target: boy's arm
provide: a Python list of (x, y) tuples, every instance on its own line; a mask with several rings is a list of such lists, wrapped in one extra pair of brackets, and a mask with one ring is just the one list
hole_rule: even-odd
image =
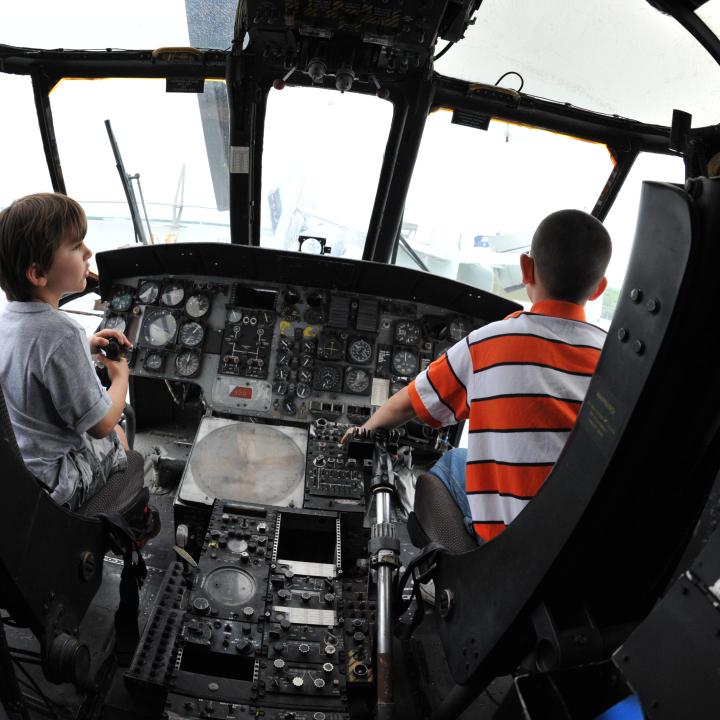
[[(378, 409), (360, 428), (364, 430), (374, 430), (378, 428), (392, 429), (404, 424), (417, 416), (411, 404), (407, 387), (404, 387), (388, 399)], [(341, 442), (345, 443), (352, 434), (355, 429), (349, 429), (346, 433)]]
[(129, 367), (125, 358), (114, 361), (110, 360), (99, 354), (98, 358), (107, 369), (111, 384), (107, 392), (112, 404), (105, 416), (97, 423), (88, 429), (88, 434), (97, 439), (106, 437), (117, 425), (125, 406), (129, 380)]

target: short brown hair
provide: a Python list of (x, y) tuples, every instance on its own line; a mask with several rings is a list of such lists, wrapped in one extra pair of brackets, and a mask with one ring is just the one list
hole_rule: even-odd
[(567, 209), (552, 213), (541, 222), (532, 238), (531, 253), (544, 288), (553, 299), (577, 303), (585, 301), (593, 292), (604, 275), (611, 257), (612, 245), (609, 233), (598, 219), (581, 210)]
[(16, 200), (0, 212), (0, 285), (9, 300), (22, 301), (33, 300), (32, 286), (27, 279), (26, 272), (35, 262), (41, 272), (47, 272), (51, 266), (54, 252), (64, 240), (81, 241), (87, 232), (87, 219), (81, 206), (74, 200), (60, 193), (39, 193), (25, 196)]

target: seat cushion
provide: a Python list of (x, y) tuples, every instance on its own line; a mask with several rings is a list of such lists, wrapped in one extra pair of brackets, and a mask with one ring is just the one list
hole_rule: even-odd
[(92, 517), (100, 513), (115, 511), (123, 514), (133, 506), (144, 486), (144, 460), (142, 455), (134, 450), (127, 451), (128, 465), (126, 469), (112, 474), (108, 479), (106, 484), (75, 512), (86, 517)]
[(476, 549), (478, 545), (466, 530), (463, 514), (440, 479), (431, 473), (424, 473), (417, 479), (414, 507), (414, 521), (417, 525), (411, 537), (416, 542), (425, 538), (441, 544), (453, 553), (461, 553)]

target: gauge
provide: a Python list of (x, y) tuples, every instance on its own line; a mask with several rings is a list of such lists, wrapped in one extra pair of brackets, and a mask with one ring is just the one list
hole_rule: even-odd
[(121, 316), (117, 315), (112, 315), (105, 319), (103, 326), (104, 329), (114, 329), (120, 332), (124, 332), (126, 327), (126, 323), (125, 319)]
[(200, 356), (198, 352), (193, 350), (186, 350), (177, 355), (175, 359), (175, 366), (177, 374), (183, 377), (193, 377), (198, 373), (200, 366)]
[(189, 347), (196, 347), (202, 344), (204, 336), (204, 330), (201, 324), (195, 321), (191, 321), (183, 324), (180, 329), (178, 337), (180, 343)]
[(369, 388), (371, 379), (369, 372), (362, 368), (347, 368), (345, 375), (345, 389), (349, 392), (359, 394), (365, 394)]
[(227, 321), (231, 323), (235, 323), (239, 322), (242, 318), (242, 311), (237, 308), (229, 308), (227, 312)]
[(125, 312), (129, 310), (132, 305), (134, 291), (130, 288), (120, 288), (115, 290), (110, 303), (111, 309), (117, 312)]
[(304, 253), (321, 254), (324, 248), (324, 243), (320, 239), (313, 237), (306, 237), (300, 241), (299, 251)]
[(326, 360), (341, 360), (344, 354), (343, 349), (343, 343), (337, 335), (333, 334), (322, 335), (319, 341), (317, 348), (317, 357)]
[(164, 364), (164, 357), (161, 353), (157, 352), (149, 352), (145, 357), (143, 364), (144, 369), (156, 372), (161, 370)]
[(147, 315), (143, 326), (142, 337), (146, 344), (156, 347), (162, 347), (172, 342), (175, 336), (177, 329), (177, 322), (175, 317), (167, 310), (160, 310)]
[(310, 395), (311, 389), (309, 385), (304, 383), (297, 383), (295, 391), (297, 397), (302, 399), (306, 398)]
[(450, 340), (456, 342), (462, 339), (470, 333), (473, 328), (469, 320), (460, 317), (456, 317), (448, 324), (448, 335)]
[(365, 338), (355, 338), (350, 344), (348, 348), (348, 358), (353, 362), (363, 364), (369, 362), (372, 356), (372, 345)]
[(185, 296), (184, 286), (179, 283), (168, 283), (163, 289), (161, 297), (161, 303), (167, 306), (175, 307), (181, 304)]
[(300, 368), (298, 371), (298, 379), (300, 382), (307, 383), (311, 382), (312, 378), (312, 371), (307, 368)]
[(335, 366), (325, 365), (317, 368), (315, 372), (313, 385), (316, 389), (331, 392), (340, 390), (342, 383), (342, 374), (340, 368)]
[(303, 320), (309, 325), (313, 325), (322, 324), (324, 321), (324, 314), (321, 308), (308, 307), (305, 311), (303, 315)]
[(192, 294), (187, 300), (185, 306), (185, 310), (188, 316), (195, 318), (200, 318), (207, 314), (207, 313), (210, 308), (210, 301), (207, 295), (201, 294)]
[(142, 281), (138, 289), (138, 300), (143, 304), (152, 304), (157, 300), (160, 294), (160, 287), (158, 283), (154, 281)]
[(394, 339), (396, 343), (404, 345), (416, 345), (420, 342), (422, 334), (420, 326), (415, 321), (398, 321), (395, 326), (394, 333)]
[(392, 368), (398, 375), (407, 377), (413, 375), (417, 372), (418, 364), (418, 356), (414, 353), (407, 350), (400, 350), (395, 352), (392, 358)]

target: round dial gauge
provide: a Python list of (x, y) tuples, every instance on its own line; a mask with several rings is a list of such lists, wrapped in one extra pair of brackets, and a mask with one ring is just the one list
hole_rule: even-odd
[(146, 370), (155, 371), (159, 371), (162, 367), (164, 363), (164, 358), (160, 353), (156, 352), (149, 352), (145, 357), (143, 365)]
[(204, 336), (204, 330), (201, 324), (194, 321), (184, 323), (181, 327), (178, 338), (180, 343), (189, 347), (197, 347), (202, 343)]
[(161, 303), (167, 306), (175, 307), (181, 304), (185, 296), (185, 291), (183, 286), (178, 283), (170, 283), (163, 288), (161, 298)]
[(306, 398), (310, 395), (311, 389), (309, 385), (305, 383), (298, 383), (295, 390), (297, 397), (302, 399)]
[(316, 370), (314, 378), (314, 385), (317, 389), (327, 391), (336, 391), (340, 389), (342, 381), (341, 371), (338, 367), (330, 366), (321, 366)]
[(133, 298), (133, 290), (129, 289), (120, 289), (116, 291), (112, 298), (110, 303), (111, 309), (117, 312), (125, 312), (129, 310), (132, 304)]
[(185, 306), (185, 311), (190, 317), (197, 318), (204, 317), (210, 308), (210, 301), (207, 295), (201, 294), (193, 294), (187, 299)]
[(396, 343), (406, 345), (415, 345), (419, 343), (422, 335), (420, 326), (415, 321), (400, 321), (395, 324), (394, 337)]
[(229, 308), (227, 312), (227, 321), (230, 323), (235, 323), (239, 322), (242, 318), (242, 311), (237, 308)]
[(158, 283), (153, 281), (143, 281), (138, 288), (138, 299), (143, 304), (152, 304), (157, 300), (160, 294), (160, 287)]
[(360, 368), (348, 368), (345, 377), (345, 386), (347, 391), (349, 392), (361, 394), (366, 392), (370, 385), (371, 378), (367, 370)]
[(124, 332), (126, 327), (126, 323), (125, 319), (121, 316), (115, 315), (111, 315), (105, 320), (103, 325), (104, 329), (115, 329), (121, 332)]
[(300, 245), (299, 250), (304, 253), (321, 254), (324, 246), (319, 239), (313, 237), (309, 237), (304, 239)]
[(177, 355), (175, 359), (175, 367), (178, 375), (184, 377), (193, 377), (198, 373), (200, 366), (200, 356), (196, 351), (190, 350), (186, 350)]
[(459, 341), (471, 332), (472, 328), (471, 324), (466, 318), (456, 317), (448, 324), (448, 333), (449, 339), (455, 342)]
[(174, 316), (167, 311), (163, 311), (152, 316), (146, 321), (143, 331), (144, 340), (151, 346), (160, 347), (164, 346), (171, 342), (174, 338), (177, 330), (177, 322)]
[(353, 362), (363, 364), (369, 362), (372, 356), (372, 345), (365, 338), (357, 338), (351, 342), (348, 348), (348, 357)]
[(341, 360), (343, 356), (343, 343), (337, 335), (331, 334), (321, 336), (317, 349), (317, 357), (326, 360)]
[(417, 372), (418, 364), (418, 357), (415, 353), (405, 350), (399, 350), (392, 356), (392, 368), (398, 375), (405, 376), (411, 376)]

